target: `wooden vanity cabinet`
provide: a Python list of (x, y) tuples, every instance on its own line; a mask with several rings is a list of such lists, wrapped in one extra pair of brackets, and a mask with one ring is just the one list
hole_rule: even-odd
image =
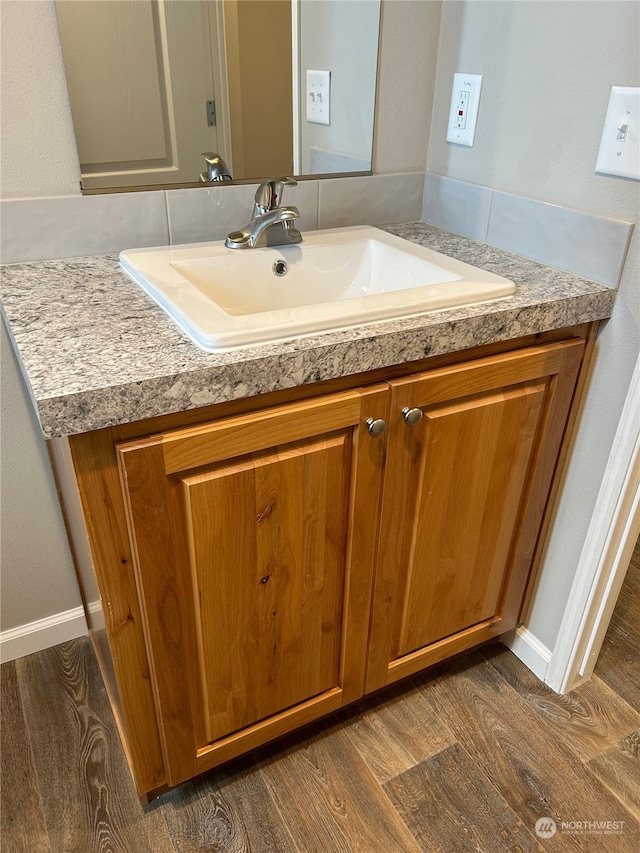
[[(464, 361), (460, 355), (377, 373), (328, 385), (328, 393), (283, 403), (281, 394), (253, 412), (248, 401), (212, 409), (221, 415), (197, 423), (198, 412), (164, 418), (70, 438), (69, 444), (105, 614), (115, 682), (112, 688), (134, 777), (141, 795), (183, 781), (425, 667), (515, 627), (548, 500), (586, 343), (596, 328), (585, 326), (505, 345), (480, 348)], [(370, 418), (388, 423), (385, 434), (372, 436)]]

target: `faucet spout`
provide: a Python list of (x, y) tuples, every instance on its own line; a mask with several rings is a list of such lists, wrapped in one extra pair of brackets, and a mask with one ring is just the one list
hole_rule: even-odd
[(267, 246), (301, 243), (302, 237), (298, 229), (291, 227), (291, 223), (301, 215), (296, 207), (282, 207), (273, 209), (251, 219), (247, 226), (237, 231), (230, 233), (226, 239), (225, 244), (228, 248), (238, 249), (247, 248), (254, 248), (258, 245)]
[(257, 191), (253, 214), (249, 223), (245, 227), (230, 233), (224, 242), (228, 248), (237, 249), (254, 248), (260, 246), (271, 246), (293, 244), (303, 241), (299, 230), (293, 226), (292, 222), (301, 216), (297, 206), (280, 206), (284, 185), (297, 183), (291, 179), (264, 182)]

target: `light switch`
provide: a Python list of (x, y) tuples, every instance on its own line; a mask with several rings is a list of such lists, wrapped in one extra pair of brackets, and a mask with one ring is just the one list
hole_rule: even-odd
[(640, 180), (640, 88), (612, 86), (595, 172)]
[(330, 82), (331, 72), (322, 70), (307, 70), (306, 74), (307, 90), (306, 100), (307, 106), (307, 122), (314, 123), (325, 125), (330, 125)]
[(480, 94), (482, 75), (455, 73), (454, 78), (447, 134), (446, 141), (472, 147), (474, 142)]

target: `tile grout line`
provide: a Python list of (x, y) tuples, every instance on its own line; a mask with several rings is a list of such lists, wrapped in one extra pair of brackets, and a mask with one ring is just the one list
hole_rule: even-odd
[(488, 243), (488, 238), (490, 227), (494, 196), (494, 189), (489, 186), (490, 194), (489, 207), (487, 216), (485, 234), (482, 242)]

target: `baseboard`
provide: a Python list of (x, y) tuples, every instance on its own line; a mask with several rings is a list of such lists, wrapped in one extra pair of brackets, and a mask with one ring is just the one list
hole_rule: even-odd
[(551, 651), (536, 637), (523, 626), (519, 627), (501, 636), (501, 640), (540, 680), (544, 681), (552, 655)]
[(75, 608), (1, 632), (0, 633), (0, 662), (4, 663), (51, 647), (63, 642), (89, 634), (83, 606)]
[(88, 617), (87, 621), (91, 630), (96, 631), (104, 630), (106, 628), (106, 624), (102, 604), (100, 600), (96, 600), (88, 603), (87, 605)]

